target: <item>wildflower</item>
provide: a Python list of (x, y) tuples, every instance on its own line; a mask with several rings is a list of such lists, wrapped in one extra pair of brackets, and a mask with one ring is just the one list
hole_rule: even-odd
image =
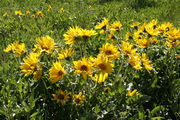
[(54, 100), (58, 103), (64, 104), (66, 101), (67, 103), (67, 101), (69, 98), (68, 94), (69, 95), (67, 91), (57, 90), (55, 94), (52, 94), (53, 98), (53, 100)]
[(8, 15), (8, 13), (6, 11), (3, 15), (3, 17), (7, 17)]
[(147, 59), (147, 55), (144, 53), (143, 53), (141, 58), (143, 65), (146, 69), (150, 71), (153, 70), (152, 64), (151, 63), (150, 65), (151, 61)]
[(125, 40), (128, 41), (130, 39), (132, 39), (131, 33), (129, 32), (127, 32), (125, 36)]
[(35, 79), (39, 80), (41, 78), (42, 74), (42, 68), (41, 64), (38, 64), (36, 67), (36, 71), (34, 71), (33, 76)]
[(151, 27), (146, 27), (146, 29), (147, 33), (151, 36), (155, 36), (159, 35), (159, 31), (158, 30)]
[(25, 74), (25, 76), (29, 75), (34, 72), (35, 69), (38, 64), (39, 60), (39, 54), (37, 53), (30, 53), (30, 55), (26, 58), (23, 59), (24, 63), (22, 63), (20, 67), (21, 71)]
[(110, 30), (114, 31), (118, 31), (122, 26), (122, 25), (120, 21), (116, 21), (110, 26)]
[(133, 49), (134, 46), (128, 42), (126, 42), (122, 41), (121, 49), (124, 54), (127, 55), (133, 54), (136, 53), (137, 49)]
[(72, 49), (64, 49), (66, 50), (62, 50), (60, 54), (58, 54), (58, 59), (69, 59), (72, 55), (74, 52), (74, 50)]
[(141, 62), (141, 56), (137, 53), (133, 53), (135, 54), (130, 54), (129, 56), (129, 60), (128, 61), (130, 65), (134, 67), (134, 68), (138, 70), (141, 69), (142, 69)]
[(108, 73), (106, 73), (100, 72), (99, 74), (95, 74), (94, 78), (93, 76), (92, 79), (93, 80), (96, 82), (101, 83), (105, 81), (108, 77)]
[(81, 39), (79, 33), (81, 32), (81, 28), (77, 26), (72, 28), (71, 28), (63, 35), (64, 37), (65, 42), (66, 40), (66, 44), (73, 44), (77, 41)]
[(26, 51), (25, 48), (25, 44), (23, 43), (20, 44), (19, 42), (15, 42), (10, 44), (4, 49), (4, 52), (11, 52), (11, 51), (17, 55), (18, 56), (22, 56), (25, 52)]
[(105, 40), (116, 39), (115, 35), (114, 34), (115, 32), (114, 31), (110, 31), (109, 35), (108, 33), (108, 38)]
[(79, 32), (79, 36), (80, 36), (85, 40), (89, 39), (88, 38), (97, 34), (96, 31), (92, 30), (81, 29)]
[(31, 13), (30, 12), (29, 10), (27, 11), (26, 12), (27, 15)]
[(79, 94), (77, 94), (73, 95), (73, 103), (78, 106), (82, 104), (84, 102), (85, 98), (85, 96), (81, 93), (83, 92), (79, 92)]
[(35, 47), (35, 50), (40, 50), (40, 52), (44, 52), (48, 53), (48, 54), (53, 52), (55, 48), (55, 43), (53, 39), (49, 36), (46, 36), (38, 38), (36, 40), (37, 45), (36, 43)]
[(53, 66), (50, 68), (49, 72), (50, 76), (50, 80), (52, 84), (53, 84), (62, 79), (63, 79), (64, 75), (65, 75), (65, 71), (63, 66), (62, 66), (61, 62), (55, 62), (54, 64), (53, 62)]
[(136, 40), (136, 42), (139, 46), (139, 47), (143, 48), (147, 48), (147, 47), (149, 44), (149, 39), (145, 38), (140, 39)]
[(112, 65), (111, 61), (108, 60), (108, 57), (102, 54), (99, 54), (95, 62), (96, 66), (103, 72), (101, 73), (109, 73), (113, 72), (113, 63)]
[(75, 72), (77, 74), (82, 74), (83, 78), (86, 79), (87, 79), (87, 78), (86, 74), (91, 75), (91, 70), (93, 69), (92, 66), (91, 62), (86, 58), (84, 58), (86, 57), (82, 58), (82, 60), (77, 61), (73, 61), (74, 67), (76, 69)]
[(138, 26), (142, 23), (136, 22), (135, 22), (131, 25), (129, 26), (136, 29), (138, 28)]
[(52, 10), (51, 4), (50, 6), (49, 4), (47, 11), (48, 12)]
[(134, 94), (138, 95), (139, 93), (138, 94), (137, 89), (136, 89), (132, 91), (130, 89), (128, 92), (128, 96), (131, 96), (129, 97), (136, 95)]
[(35, 18), (37, 16), (34, 14), (32, 14), (31, 17)]
[(36, 14), (38, 17), (44, 17), (44, 13), (43, 15), (42, 11), (37, 11)]
[(63, 12), (64, 12), (64, 8), (60, 8), (60, 11)]
[(95, 29), (103, 29), (99, 32), (101, 33), (104, 33), (107, 29), (109, 24), (109, 20), (106, 18), (104, 18), (102, 22), (98, 22), (96, 26), (95, 25)]
[(112, 44), (108, 43), (104, 43), (106, 44), (103, 44), (102, 48), (99, 48), (99, 50), (100, 50), (102, 54), (106, 55), (109, 59), (115, 59), (119, 58), (119, 56), (120, 52), (119, 52), (117, 47)]
[(20, 11), (15, 11), (15, 15), (20, 16), (22, 15), (22, 12)]

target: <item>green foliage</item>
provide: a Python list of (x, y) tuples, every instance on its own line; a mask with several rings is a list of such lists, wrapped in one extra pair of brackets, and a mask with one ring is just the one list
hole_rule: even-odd
[[(105, 120), (110, 119), (115, 120), (119, 119), (126, 120), (132, 120), (137, 119), (141, 120), (148, 119), (156, 120), (171, 119), (179, 119), (180, 115), (179, 108), (180, 108), (179, 99), (180, 94), (179, 63), (178, 57), (180, 52), (179, 47), (170, 49), (164, 45), (156, 46), (152, 46), (146, 49), (137, 49), (141, 53), (146, 52), (149, 56), (156, 70), (151, 72), (144, 70), (134, 70), (127, 62), (127, 58), (122, 54), (119, 59), (114, 62), (114, 73), (109, 75), (107, 81), (100, 84), (93, 81), (89, 78), (85, 80), (78, 75), (73, 75), (74, 71), (69, 67), (74, 65), (68, 61), (75, 61), (81, 58), (81, 53), (96, 57), (99, 52), (99, 48), (106, 42), (107, 35), (98, 35), (91, 38), (90, 41), (82, 43), (75, 48), (76, 54), (64, 63), (67, 69), (69, 76), (65, 76), (64, 80), (60, 81), (56, 84), (49, 83), (49, 69), (53, 62), (57, 61), (57, 54), (60, 50), (51, 55), (45, 55), (40, 57), (43, 62), (43, 76), (39, 81), (30, 76), (24, 76), (19, 67), (23, 60), (33, 49), (36, 38), (47, 35), (51, 36), (56, 42), (59, 49), (68, 47), (64, 42), (63, 34), (72, 26), (79, 26), (85, 29), (91, 29), (105, 17), (109, 19), (111, 23), (117, 20), (122, 21), (123, 27), (116, 35), (117, 46), (120, 47), (121, 43), (125, 38), (124, 37), (127, 31), (133, 32), (133, 29), (129, 29), (129, 25), (136, 21), (143, 23), (148, 22), (153, 19), (158, 19), (160, 24), (168, 21), (173, 23), (176, 28), (180, 27), (179, 17), (179, 12), (178, 0), (25, 0), (2, 0), (0, 6), (0, 94), (0, 119), (9, 120), (16, 119), (21, 120), (28, 119), (26, 120), (63, 119), (77, 119), (84, 120), (101, 119)], [(70, 96), (70, 100), (66, 104), (56, 103), (52, 96), (58, 88), (63, 90), (67, 90), (71, 95), (78, 94), (81, 90), (85, 96), (85, 100), (82, 105), (77, 106), (72, 103), (73, 96)], [(27, 53), (19, 58), (12, 53), (8, 54), (2, 51), (8, 46), (7, 45), (15, 41), (26, 43)], [(30, 15), (35, 14), (38, 10), (43, 11), (44, 17), (36, 17), (34, 18)], [(138, 95), (128, 96), (128, 89), (137, 89)], [(23, 16), (18, 16), (13, 13), (19, 9), (23, 12)], [(47, 13), (48, 5), (52, 5), (52, 10)], [(28, 9), (31, 13), (28, 15), (25, 13)], [(162, 42), (165, 38), (158, 38)], [(6, 11), (8, 16), (3, 16)]]

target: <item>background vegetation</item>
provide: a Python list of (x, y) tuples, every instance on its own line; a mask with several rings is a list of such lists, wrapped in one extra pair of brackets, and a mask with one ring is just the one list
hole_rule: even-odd
[[(58, 44), (64, 44), (63, 34), (71, 27), (76, 25), (87, 29), (94, 28), (95, 25), (105, 17), (109, 19), (111, 23), (117, 20), (121, 21), (123, 28), (118, 35), (123, 39), (125, 34), (129, 29), (130, 24), (137, 21), (142, 23), (149, 22), (153, 19), (157, 19), (160, 24), (164, 22), (171, 22), (178, 29), (180, 25), (180, 14), (179, 0), (1, 0), (0, 3), (0, 119), (33, 119), (65, 119), (79, 119), (84, 120), (89, 119), (116, 119), (151, 119), (155, 120), (166, 119), (180, 119), (180, 112), (179, 95), (180, 87), (179, 72), (180, 74), (178, 60), (170, 59), (173, 55), (170, 53), (164, 54), (167, 55), (160, 67), (159, 74), (155, 74), (147, 76), (148, 72), (144, 73), (139, 72), (129, 71), (127, 75), (129, 78), (133, 77), (133, 79), (128, 81), (126, 84), (133, 83), (135, 88), (145, 96), (140, 99), (134, 98), (130, 100), (124, 98), (127, 93), (127, 85), (112, 83), (115, 86), (108, 85), (113, 81), (110, 77), (109, 84), (101, 85), (89, 92), (88, 97), (89, 101), (84, 106), (80, 107), (57, 104), (56, 102), (52, 101), (52, 96), (44, 94), (52, 94), (57, 86), (51, 87), (47, 81), (48, 86), (50, 86), (48, 93), (45, 87), (43, 81), (37, 81), (29, 77), (29, 78), (24, 77), (20, 72), (19, 63), (21, 59), (9, 54), (3, 52), (7, 45), (15, 41), (24, 42), (29, 51), (33, 47), (36, 38), (47, 35), (51, 36)], [(34, 18), (30, 15), (36, 14), (37, 11), (42, 11), (45, 17), (38, 17)], [(15, 15), (15, 11), (21, 10), (24, 15), (20, 16)], [(80, 82), (76, 89), (80, 89), (86, 83)], [(145, 82), (144, 80), (146, 75), (146, 81), (147, 79), (153, 79), (153, 81)], [(49, 5), (53, 8), (51, 11), (47, 12)], [(31, 13), (29, 15), (25, 15), (25, 13), (28, 9)], [(156, 63), (161, 63), (163, 58), (161, 59), (157, 59)], [(110, 87), (113, 91), (109, 92), (105, 89)], [(73, 90), (64, 85), (63, 87), (69, 90)], [(170, 70), (167, 75), (165, 69)], [(124, 75), (126, 71), (122, 71), (122, 75)], [(8, 16), (3, 16), (6, 12)], [(100, 44), (94, 40), (95, 44)], [(175, 54), (179, 54), (178, 49)], [(175, 61), (171, 63), (167, 61)], [(168, 60), (168, 55), (170, 56)]]

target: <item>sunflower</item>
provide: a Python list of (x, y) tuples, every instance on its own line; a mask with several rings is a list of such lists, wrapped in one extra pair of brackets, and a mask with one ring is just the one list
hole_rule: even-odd
[(81, 58), (83, 59), (78, 61), (73, 61), (74, 67), (76, 69), (75, 72), (77, 74), (82, 74), (83, 78), (86, 79), (87, 78), (86, 74), (90, 75), (91, 73), (92, 68), (93, 70), (92, 64), (88, 59), (84, 57), (85, 58)]
[(52, 10), (51, 4), (50, 6), (49, 4), (47, 11), (48, 12)]
[(150, 60), (147, 59), (147, 54), (143, 53), (141, 58), (143, 65), (146, 69), (150, 71), (154, 69), (153, 68)]
[(85, 40), (89, 39), (88, 38), (97, 34), (96, 31), (92, 30), (81, 29), (79, 32), (79, 36), (80, 36)]
[(138, 26), (142, 23), (136, 22), (135, 22), (131, 25), (129, 26), (136, 29), (138, 28)]
[(25, 75), (26, 76), (33, 73), (38, 64), (39, 60), (39, 55), (41, 54), (35, 53), (30, 53), (30, 55), (26, 58), (23, 59), (24, 63), (22, 63), (22, 65), (20, 67), (21, 70)]
[(71, 27), (73, 28), (69, 27), (71, 28), (63, 35), (64, 37), (65, 42), (66, 40), (66, 44), (70, 44), (71, 45), (75, 43), (77, 41), (81, 39), (79, 33), (80, 33), (82, 29), (80, 27), (76, 26), (77, 27)]
[(26, 12), (27, 15), (31, 13), (29, 10), (27, 11)]
[(115, 21), (110, 27), (111, 32), (112, 31), (116, 31), (121, 30), (119, 29), (123, 26), (122, 25), (120, 21)]
[(41, 78), (42, 74), (42, 65), (40, 64), (39, 63), (36, 67), (36, 71), (34, 71), (33, 76), (35, 79), (39, 80)]
[(67, 102), (68, 98), (69, 100), (69, 95), (67, 91), (57, 90), (55, 94), (52, 94), (53, 98), (53, 100), (54, 100), (58, 103), (60, 103), (65, 104), (63, 103)]
[(3, 17), (7, 17), (8, 15), (8, 13), (6, 11), (3, 15)]
[(108, 73), (106, 73), (100, 72), (99, 74), (95, 74), (94, 78), (93, 76), (92, 79), (93, 80), (96, 82), (101, 83), (105, 81), (108, 77)]
[(130, 89), (128, 92), (128, 96), (130, 96), (130, 97), (136, 94), (136, 95), (140, 94), (136, 91), (138, 90), (136, 89), (132, 91)]
[(50, 80), (52, 84), (53, 84), (62, 79), (63, 79), (64, 75), (66, 74), (64, 68), (61, 63), (62, 62), (56, 62), (52, 64), (54, 65), (50, 68), (49, 72), (50, 76)]
[(37, 45), (36, 43), (35, 47), (35, 50), (40, 50), (40, 52), (44, 52), (48, 53), (48, 54), (53, 52), (55, 48), (55, 43), (53, 39), (49, 36), (46, 36), (38, 38), (36, 40)]
[(126, 55), (128, 55), (136, 53), (137, 49), (133, 49), (134, 46), (128, 42), (122, 41), (121, 48), (122, 52)]
[(67, 60), (73, 55), (74, 51), (74, 50), (70, 48), (71, 49), (66, 49), (62, 50), (60, 54), (58, 54), (58, 59), (67, 59)]
[(15, 15), (20, 16), (22, 15), (22, 13), (19, 9), (19, 11), (15, 11)]
[(108, 60), (108, 57), (102, 54), (99, 54), (95, 62), (96, 66), (103, 72), (101, 73), (109, 73), (113, 72), (113, 63), (112, 65), (111, 61)]
[(38, 17), (44, 17), (44, 15), (42, 11), (37, 11), (36, 14)]
[(102, 46), (103, 47), (98, 49), (102, 52), (99, 53), (106, 55), (109, 59), (115, 59), (119, 58), (119, 56), (120, 52), (119, 52), (117, 47), (112, 44), (108, 43), (106, 43)]
[(136, 40), (136, 42), (139, 46), (139, 47), (143, 48), (147, 48), (147, 46), (148, 46), (150, 41), (148, 40), (150, 39), (144, 38)]
[(15, 42), (10, 44), (4, 49), (4, 52), (12, 52), (16, 54), (17, 56), (21, 56), (26, 52), (25, 48), (25, 44), (23, 43), (20, 44), (19, 42)]
[(77, 94), (73, 95), (73, 103), (78, 106), (82, 104), (84, 102), (85, 98), (85, 96), (81, 93), (83, 92), (79, 92), (79, 94)]
[(141, 64), (142, 66), (141, 61), (141, 56), (137, 53), (133, 53), (135, 54), (130, 54), (129, 56), (129, 60), (128, 61), (130, 65), (134, 67), (134, 68), (138, 70), (143, 68), (142, 67)]
[(130, 39), (132, 39), (131, 33), (129, 32), (127, 32), (125, 36), (125, 40), (128, 41)]
[(96, 26), (95, 25), (95, 29), (103, 29), (99, 32), (103, 34), (104, 33), (105, 33), (109, 25), (109, 20), (106, 18), (104, 18), (102, 22), (98, 22)]

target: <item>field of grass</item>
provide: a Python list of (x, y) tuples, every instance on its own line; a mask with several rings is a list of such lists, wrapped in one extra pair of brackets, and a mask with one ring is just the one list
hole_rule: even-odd
[[(147, 119), (156, 120), (176, 120), (180, 119), (180, 92), (180, 71), (179, 67), (180, 51), (179, 41), (180, 37), (180, 14), (179, 0), (1, 0), (0, 3), (0, 120), (46, 120), (92, 120), (96, 119), (107, 120), (143, 120)], [(38, 47), (34, 50), (36, 42), (43, 39), (50, 39), (46, 44), (51, 44), (52, 38), (56, 45), (49, 53), (45, 50), (37, 55), (38, 63), (30, 74), (26, 75), (20, 66), (24, 64), (30, 53), (39, 51)], [(75, 29), (75, 26), (79, 26), (77, 31), (88, 30), (94, 30), (95, 33), (87, 38), (82, 36), (74, 35), (74, 39), (81, 39), (77, 43), (68, 45), (65, 39), (65, 34), (67, 35), (70, 28)], [(12, 52), (5, 52), (8, 45), (17, 41), (26, 44), (24, 54), (18, 56)], [(161, 25), (168, 22), (173, 24), (166, 32), (160, 34), (160, 32), (155, 35), (150, 34), (145, 26), (150, 24), (154, 24), (153, 32)], [(51, 77), (53, 66), (59, 66), (64, 67), (66, 74), (61, 78), (54, 82)], [(144, 26), (142, 33), (148, 40), (152, 39), (151, 43), (140, 46), (133, 35)], [(103, 50), (108, 48), (103, 48), (107, 43), (112, 45), (109, 50), (114, 50), (118, 57), (114, 56), (107, 57), (99, 55)], [(137, 55), (131, 55), (122, 50), (123, 41), (133, 44), (132, 50), (136, 49)], [(66, 51), (62, 50), (72, 48), (74, 53), (64, 60), (58, 59), (58, 54)], [(91, 73), (77, 71), (76, 62), (80, 67), (83, 64), (93, 66)], [(98, 65), (104, 58), (109, 70), (105, 71), (98, 70)], [(114, 32), (110, 28), (115, 21), (119, 21), (122, 25)], [(97, 25), (105, 19), (109, 20), (105, 28), (97, 29)], [(58, 89), (63, 93), (64, 102), (58, 100)], [(41, 76), (37, 80), (33, 75), (41, 68)], [(135, 66), (139, 64), (136, 59), (140, 59), (143, 68)], [(84, 58), (88, 58), (88, 62), (77, 63)], [(128, 31), (131, 33), (129, 40), (125, 37)], [(133, 28), (131, 25), (137, 22), (142, 23), (140, 24)], [(146, 69), (144, 61), (149, 65), (153, 65)], [(62, 65), (52, 64), (60, 61)], [(32, 57), (31, 62), (35, 61), (36, 57)], [(99, 33), (101, 29), (104, 30), (104, 34)], [(136, 60), (132, 63), (132, 57)], [(79, 104), (76, 102), (78, 97)], [(108, 35), (112, 35), (111, 39)]]

